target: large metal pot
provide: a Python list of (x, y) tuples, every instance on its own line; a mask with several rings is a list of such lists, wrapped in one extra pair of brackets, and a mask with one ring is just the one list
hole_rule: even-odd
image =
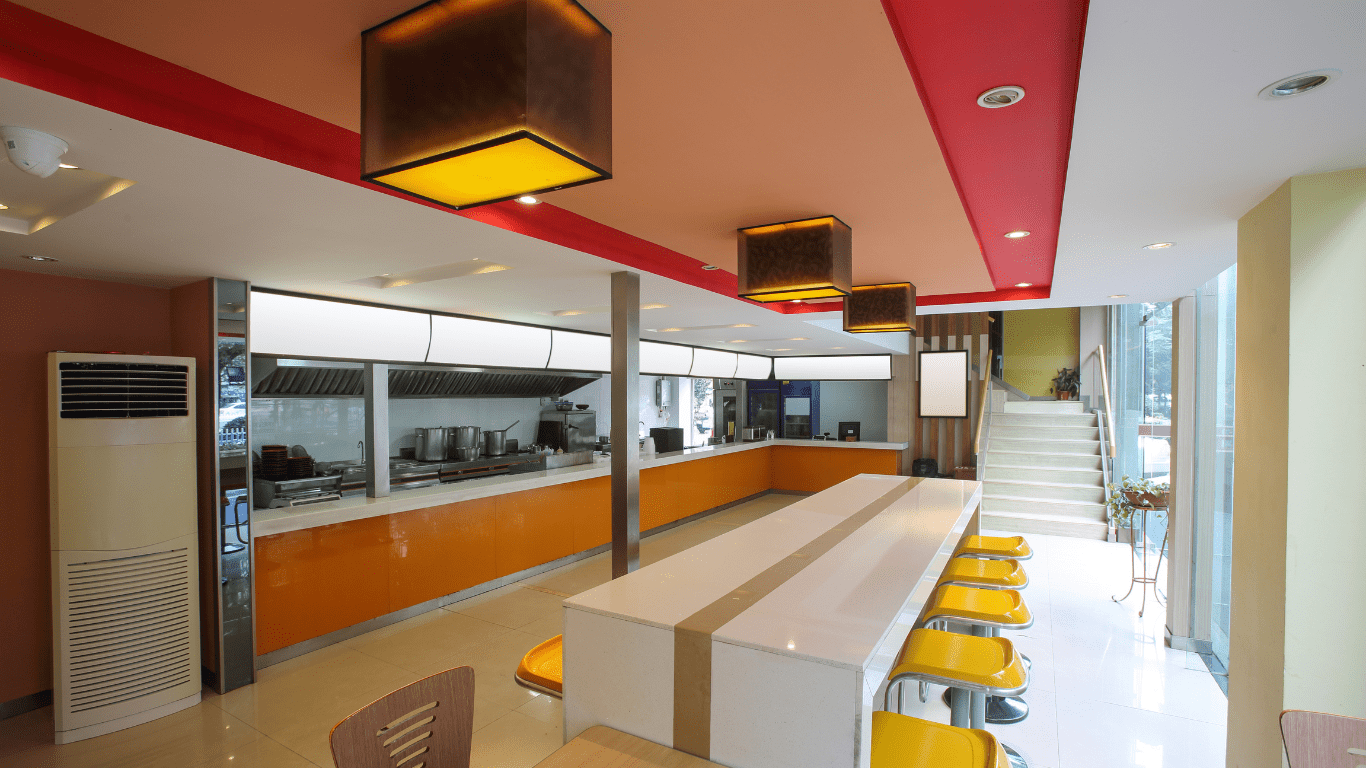
[(478, 449), (480, 445), (480, 428), (476, 426), (459, 426), (448, 429), (448, 458), (459, 456), (459, 451), (469, 449)]
[(501, 430), (485, 430), (483, 434), (484, 444), (484, 449), (483, 454), (486, 456), (500, 456), (506, 454), (506, 433), (513, 427), (520, 423), (520, 419), (508, 427)]
[(438, 428), (416, 428), (416, 434), (414, 458), (420, 461), (444, 461), (446, 457), (448, 430), (443, 427)]

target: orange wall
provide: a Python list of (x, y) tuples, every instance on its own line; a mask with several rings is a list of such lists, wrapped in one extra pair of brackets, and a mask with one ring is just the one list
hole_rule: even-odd
[(0, 424), (0, 462), (4, 475), (4, 534), (0, 539), (0, 658), (4, 659), (0, 683), (0, 703), (52, 688), (48, 493), (46, 352), (52, 351), (116, 351), (141, 354), (171, 355), (170, 291), (158, 289), (0, 269)]

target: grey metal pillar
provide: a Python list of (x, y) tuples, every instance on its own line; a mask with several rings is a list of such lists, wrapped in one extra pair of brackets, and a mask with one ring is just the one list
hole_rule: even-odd
[(389, 453), (388, 365), (383, 363), (366, 363), (364, 371), (366, 487), (367, 497), (376, 498), (390, 496)]
[(612, 334), (611, 339), (611, 411), (612, 477), (611, 488), (612, 510), (612, 563), (613, 579), (625, 575), (639, 568), (640, 527), (639, 522), (639, 457), (637, 426), (639, 420), (639, 297), (640, 275), (623, 271), (611, 275)]

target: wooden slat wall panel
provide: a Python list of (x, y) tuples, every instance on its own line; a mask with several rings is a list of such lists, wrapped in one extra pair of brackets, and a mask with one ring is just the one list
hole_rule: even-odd
[[(981, 359), (988, 342), (986, 336), (989, 330), (986, 312), (921, 316), (917, 317), (917, 327), (922, 331), (913, 344), (915, 351), (964, 350), (969, 351), (969, 419), (920, 419), (919, 414), (919, 388), (917, 383), (913, 397), (914, 419), (911, 439), (913, 458), (934, 458), (941, 473), (948, 474), (957, 466), (969, 466), (973, 459), (977, 412), (979, 405), (978, 385), (982, 374)], [(920, 375), (916, 358), (916, 379)]]

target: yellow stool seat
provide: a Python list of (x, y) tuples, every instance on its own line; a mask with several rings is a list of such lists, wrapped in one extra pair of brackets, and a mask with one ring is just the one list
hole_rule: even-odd
[(523, 686), (559, 697), (563, 694), (563, 635), (557, 635), (531, 649), (523, 658), (519, 664), (515, 676), (516, 681)]
[(963, 557), (951, 559), (938, 580), (938, 584), (952, 584), (990, 589), (1019, 589), (1028, 585), (1028, 577), (1017, 560), (994, 560)]
[(925, 621), (948, 620), (1002, 629), (1024, 629), (1032, 625), (1032, 616), (1018, 590), (995, 590), (943, 584), (936, 589), (924, 611)]
[(994, 736), (987, 731), (954, 727), (889, 712), (878, 711), (873, 713), (870, 756), (872, 768), (915, 768), (922, 766), (929, 768), (1007, 768), (1008, 762), (1001, 745)]
[(902, 647), (889, 678), (888, 686), (905, 679), (914, 679), (1001, 696), (1013, 696), (1024, 692), (1028, 685), (1028, 674), (1022, 659), (1009, 639), (998, 637), (980, 637), (923, 628), (913, 630)]
[(1032, 557), (1032, 550), (1022, 536), (1005, 537), (997, 537), (973, 535), (968, 537), (954, 553), (954, 557), (968, 557), (992, 559), (1005, 559), (1024, 560)]

